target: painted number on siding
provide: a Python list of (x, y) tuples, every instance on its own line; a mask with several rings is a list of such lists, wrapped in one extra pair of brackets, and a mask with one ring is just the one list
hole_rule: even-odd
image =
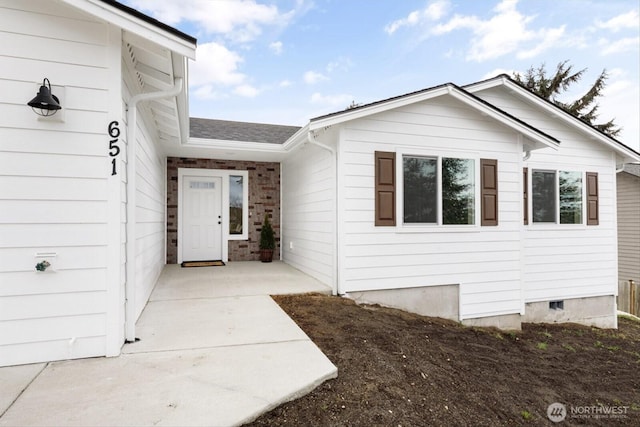
[(112, 157), (111, 164), (111, 175), (117, 175), (117, 163), (116, 158), (120, 152), (120, 148), (118, 144), (120, 134), (119, 123), (118, 121), (111, 121), (108, 126), (108, 133), (111, 138), (109, 142), (109, 156)]

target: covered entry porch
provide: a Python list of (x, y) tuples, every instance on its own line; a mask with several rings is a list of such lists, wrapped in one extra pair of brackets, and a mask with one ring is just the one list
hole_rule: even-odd
[(166, 266), (136, 326), (137, 342), (125, 345), (121, 356), (112, 358), (95, 358), (0, 368), (0, 382), (5, 386), (0, 393), (0, 425), (213, 425), (218, 426), (239, 425), (284, 402), (306, 394), (325, 380), (336, 376), (337, 369), (268, 295), (313, 292), (330, 293), (330, 288), (282, 262), (231, 262), (221, 267), (184, 268), (177, 265)]

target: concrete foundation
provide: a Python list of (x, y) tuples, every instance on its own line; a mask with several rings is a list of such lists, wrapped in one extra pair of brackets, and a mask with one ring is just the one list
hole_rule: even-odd
[(505, 330), (521, 330), (522, 316), (519, 314), (508, 314), (506, 315), (502, 315), (483, 317), (481, 318), (465, 319), (461, 322), (466, 326), (475, 327), (493, 327)]
[(576, 323), (603, 328), (617, 328), (616, 305), (615, 297), (613, 295), (584, 298), (568, 299), (562, 300), (563, 304), (563, 309), (551, 309), (549, 301), (526, 303), (525, 310), (525, 315), (521, 317), (523, 322), (540, 323), (564, 323), (569, 322)]
[(410, 312), (426, 316), (443, 318), (458, 321), (459, 319), (459, 285), (443, 285), (437, 286), (410, 288), (351, 292), (345, 295), (360, 304), (378, 304), (382, 306), (401, 309)]

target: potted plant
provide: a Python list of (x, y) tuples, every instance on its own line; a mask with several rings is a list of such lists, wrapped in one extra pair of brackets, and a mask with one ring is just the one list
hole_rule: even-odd
[(273, 254), (275, 247), (275, 236), (274, 231), (270, 223), (268, 214), (266, 214), (263, 225), (261, 230), (259, 247), (260, 249), (260, 258), (261, 262), (271, 262), (273, 258)]

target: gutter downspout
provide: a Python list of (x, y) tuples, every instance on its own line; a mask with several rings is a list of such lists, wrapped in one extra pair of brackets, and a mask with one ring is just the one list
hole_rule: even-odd
[(126, 109), (127, 113), (127, 177), (126, 198), (127, 202), (126, 209), (126, 255), (125, 308), (125, 342), (130, 343), (136, 340), (135, 334), (136, 312), (135, 306), (136, 282), (136, 271), (135, 267), (136, 259), (136, 188), (137, 114), (138, 103), (146, 101), (172, 97), (176, 96), (183, 91), (183, 78), (175, 78), (173, 87), (165, 91), (154, 92), (137, 94), (130, 99)]
[(311, 130), (308, 133), (308, 139), (310, 143), (330, 152), (334, 163), (335, 179), (335, 197), (333, 205), (334, 222), (335, 226), (334, 233), (334, 246), (333, 250), (334, 252), (333, 257), (334, 267), (333, 271), (334, 277), (334, 282), (332, 285), (332, 295), (338, 295), (340, 291), (339, 287), (338, 266), (338, 210), (337, 206), (338, 202), (338, 166), (337, 153), (335, 149), (327, 145), (317, 141), (315, 132)]

